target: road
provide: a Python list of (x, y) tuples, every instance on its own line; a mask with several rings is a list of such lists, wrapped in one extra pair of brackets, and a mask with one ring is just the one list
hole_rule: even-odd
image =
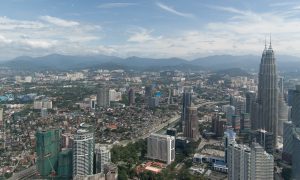
[(206, 102), (195, 105), (197, 108), (198, 108), (205, 105), (213, 105), (221, 103), (228, 103), (228, 101), (208, 101), (210, 102)]
[[(143, 136), (130, 140), (125, 140), (118, 143), (120, 145), (125, 146), (130, 142), (134, 143), (135, 142), (140, 139), (144, 139), (148, 137), (151, 133), (154, 133), (159, 131), (165, 127), (172, 123), (177, 122), (180, 120), (180, 116), (181, 115), (177, 114), (166, 122), (159, 125), (153, 128), (147, 133), (146, 132)], [(212, 105), (221, 103), (225, 103), (229, 101), (216, 101), (218, 102), (212, 101), (208, 101), (210, 102), (206, 102), (195, 105), (198, 108), (205, 105)]]
[(126, 140), (119, 142), (120, 145), (125, 146), (130, 142), (134, 143), (135, 142), (140, 139), (144, 139), (148, 137), (151, 133), (155, 133), (155, 132), (159, 131), (170, 124), (176, 122), (180, 120), (180, 115), (176, 114), (178, 115), (176, 115), (164, 123), (161, 124), (155, 127), (148, 131), (150, 132), (146, 133), (142, 136), (134, 139), (128, 140)]

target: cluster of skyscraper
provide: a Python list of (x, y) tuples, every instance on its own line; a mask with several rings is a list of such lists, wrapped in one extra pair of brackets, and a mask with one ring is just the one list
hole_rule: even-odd
[[(282, 159), (292, 165), (292, 179), (300, 179), (300, 99), (300, 85), (296, 85), (295, 91), (290, 89), (288, 93), (289, 97), (288, 101), (291, 108), (287, 105), (284, 99), (283, 78), (278, 78), (274, 53), (271, 44), (263, 50), (258, 77), (258, 89), (257, 94), (252, 91), (246, 93), (246, 98), (245, 109), (246, 113), (250, 113), (251, 126), (250, 137), (250, 146), (242, 144), (237, 144), (234, 139), (235, 135), (232, 130), (225, 131), (225, 159), (228, 165), (228, 169), (229, 179), (273, 179), (273, 172), (274, 160), (273, 155), (279, 144), (278, 141), (279, 137), (283, 137)], [(226, 115), (237, 111), (229, 105), (226, 110)], [(237, 126), (232, 119), (232, 124), (233, 129), (242, 127), (242, 120)], [(220, 121), (215, 120), (213, 124)]]
[(228, 179), (232, 180), (247, 179), (255, 180), (258, 179), (273, 179), (273, 172), (274, 160), (272, 155), (267, 153), (261, 145), (257, 143), (252, 143), (251, 147), (244, 144), (239, 144), (235, 141), (236, 133), (232, 130), (228, 129), (225, 133), (225, 161), (228, 166)]
[[(225, 131), (225, 160), (228, 166), (228, 178), (232, 180), (239, 179), (273, 179), (274, 167), (274, 161), (273, 154), (277, 144), (278, 134), (283, 135), (283, 124), (288, 118), (288, 106), (285, 104), (283, 96), (283, 79), (279, 83), (276, 67), (276, 63), (273, 48), (272, 50), (271, 41), (269, 47), (266, 46), (262, 54), (258, 77), (258, 89), (257, 94), (252, 91), (246, 92), (246, 99), (236, 100), (233, 106), (224, 107), (226, 112), (227, 120), (229, 119), (231, 123), (229, 125), (233, 128)], [(235, 140), (235, 135), (234, 131), (245, 133), (250, 135), (250, 145), (242, 144), (238, 144)], [(238, 114), (238, 118), (234, 115), (231, 114)]]
[(183, 136), (188, 138), (191, 140), (196, 141), (199, 139), (199, 135), (198, 116), (197, 107), (193, 106), (192, 105), (192, 92), (187, 91), (189, 90), (184, 90), (182, 100), (182, 107), (181, 122), (182, 126)]
[[(175, 160), (175, 146), (180, 146), (180, 141), (186, 142), (185, 140), (195, 141), (199, 140), (199, 135), (198, 116), (197, 107), (192, 106), (192, 94), (191, 90), (186, 90), (183, 92), (182, 101), (181, 125), (181, 129), (183, 133), (183, 137), (176, 137), (177, 131), (173, 128), (169, 128), (167, 131), (167, 135), (157, 134), (152, 134), (148, 137), (147, 142), (147, 156), (149, 159), (153, 159), (165, 162), (169, 164)], [(146, 94), (146, 99), (150, 100), (151, 95), (150, 90), (152, 88), (146, 87), (145, 96)]]
[[(90, 176), (105, 179), (116, 179), (117, 173), (117, 169), (110, 162), (110, 150), (106, 146), (100, 145), (95, 146), (94, 139), (94, 134), (92, 126), (81, 124), (80, 127), (74, 135), (67, 141), (63, 142), (62, 137), (61, 130), (57, 129), (45, 130), (38, 130), (36, 134), (36, 146), (37, 160), (36, 164), (39, 175), (43, 178), (48, 178), (52, 177), (64, 179), (71, 179), (72, 177), (75, 179), (81, 179)], [(108, 167), (105, 172), (105, 166)], [(108, 178), (107, 175), (111, 176)]]
[(284, 122), (283, 129), (283, 146), (282, 159), (292, 164), (292, 175), (293, 179), (300, 179), (300, 154), (299, 156), (300, 148), (300, 85), (296, 85), (296, 89), (290, 91), (292, 97), (291, 100), (291, 104), (292, 106), (290, 116), (291, 121)]

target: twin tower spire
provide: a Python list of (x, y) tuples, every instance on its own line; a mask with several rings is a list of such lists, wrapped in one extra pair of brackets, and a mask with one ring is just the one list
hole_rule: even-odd
[[(272, 49), (272, 45), (271, 34), (270, 35), (269, 48), (270, 49)], [(265, 36), (265, 49), (263, 50), (267, 50), (267, 41)]]

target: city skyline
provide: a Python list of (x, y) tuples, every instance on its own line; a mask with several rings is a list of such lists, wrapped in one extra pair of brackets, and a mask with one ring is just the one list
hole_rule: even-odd
[(257, 45), (262, 43), (271, 32), (273, 36), (273, 42), (278, 50), (278, 54), (284, 54), (300, 56), (298, 47), (300, 43), (299, 32), (299, 17), (300, 3), (296, 1), (283, 2), (279, 1), (261, 1), (257, 3), (238, 2), (229, 0), (217, 3), (212, 3), (208, 1), (200, 1), (191, 0), (187, 3), (179, 1), (142, 1), (132, 0), (117, 2), (108, 0), (83, 2), (72, 0), (62, 2), (58, 1), (15, 0), (3, 2), (0, 8), (0, 40), (1, 52), (0, 60), (7, 60), (19, 56), (41, 56), (53, 53), (75, 55), (93, 55), (102, 54), (123, 57), (135, 56), (159, 58), (176, 57), (190, 59), (212, 55), (230, 54), (234, 55), (259, 54), (261, 47)]

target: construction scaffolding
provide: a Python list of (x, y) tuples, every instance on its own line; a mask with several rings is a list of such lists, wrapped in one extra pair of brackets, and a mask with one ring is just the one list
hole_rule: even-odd
[(64, 149), (59, 153), (58, 168), (58, 177), (64, 179), (71, 179), (72, 177), (72, 150), (70, 149)]
[(58, 157), (60, 150), (61, 131), (58, 129), (52, 129), (50, 130), (38, 130), (36, 134), (36, 143), (37, 163), (37, 169), (40, 175), (40, 176), (45, 177), (52, 176), (56, 176), (57, 169), (58, 165)]

